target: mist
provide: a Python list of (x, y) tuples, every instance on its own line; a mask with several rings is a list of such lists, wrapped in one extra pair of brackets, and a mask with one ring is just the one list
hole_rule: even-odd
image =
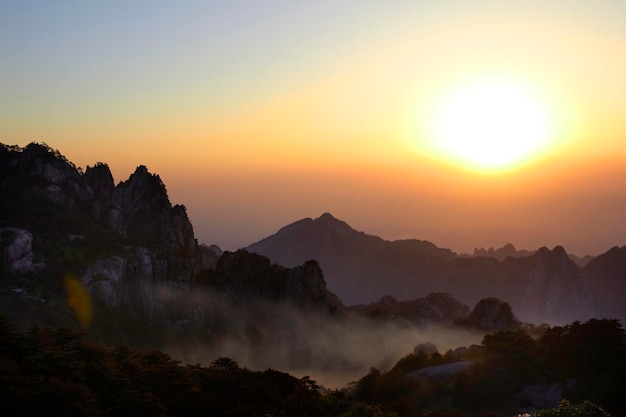
[(366, 375), (372, 367), (384, 371), (389, 369), (402, 357), (413, 352), (417, 344), (430, 342), (436, 345), (440, 353), (444, 354), (449, 349), (481, 343), (484, 333), (463, 328), (451, 327), (418, 327), (407, 322), (374, 319), (346, 311), (335, 313), (314, 310), (304, 311), (288, 302), (263, 299), (242, 299), (232, 294), (196, 289), (187, 297), (169, 295), (168, 303), (176, 303), (182, 310), (193, 311), (196, 316), (193, 320), (183, 320), (174, 326), (179, 330), (163, 349), (175, 359), (184, 363), (208, 366), (218, 357), (229, 357), (245, 368), (262, 371), (270, 368), (300, 377), (309, 376), (327, 389), (340, 389)]

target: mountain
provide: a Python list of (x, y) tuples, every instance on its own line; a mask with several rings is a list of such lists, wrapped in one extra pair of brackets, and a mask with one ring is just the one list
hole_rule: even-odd
[[(241, 289), (253, 282), (260, 297), (271, 295), (304, 308), (323, 308), (330, 311), (340, 304), (336, 296), (327, 292), (321, 269), (314, 262), (293, 268), (271, 267), (269, 259), (243, 251), (233, 254), (224, 254), (219, 247), (198, 244), (184, 206), (171, 204), (165, 186), (159, 176), (148, 171), (147, 167), (140, 165), (128, 179), (115, 185), (109, 167), (102, 162), (89, 167), (83, 172), (57, 151), (44, 144), (32, 143), (23, 148), (0, 144), (0, 237), (1, 307), (10, 317), (26, 325), (43, 321), (52, 323), (56, 316), (63, 315), (66, 325), (71, 322), (67, 311), (51, 310), (52, 304), (66, 297), (68, 279), (78, 282), (92, 300), (104, 308), (130, 311), (140, 320), (147, 319), (155, 323), (210, 322), (210, 318), (200, 316), (191, 308), (182, 314), (177, 299), (186, 299), (192, 291), (201, 287), (219, 291), (235, 288)], [(34, 298), (42, 303), (41, 309), (34, 309), (35, 314), (21, 314)], [(215, 279), (210, 286), (200, 278), (210, 275)], [(267, 281), (254, 280), (250, 275), (268, 277)]]
[(624, 295), (626, 295), (626, 246), (619, 247), (615, 246), (605, 253), (598, 256), (588, 262), (582, 270), (582, 272), (589, 284), (589, 292), (595, 296), (593, 297), (594, 303), (593, 308), (598, 317), (613, 318), (621, 318), (623, 323), (626, 315), (626, 303), (624, 303)]
[(622, 306), (621, 297), (625, 292), (611, 292), (611, 288), (622, 288), (620, 277), (626, 276), (626, 271), (621, 248), (615, 248), (581, 266), (560, 245), (553, 248), (542, 247), (535, 251), (517, 251), (512, 244), (497, 250), (477, 250), (476, 256), (460, 256), (448, 249), (439, 248), (431, 242), (416, 240), (404, 240), (390, 241), (355, 230), (345, 222), (326, 213), (316, 219), (307, 218), (281, 228), (277, 233), (246, 247), (248, 251), (262, 254), (283, 265), (294, 265), (311, 258), (316, 259), (324, 270), (329, 288), (348, 305), (373, 303), (383, 295), (388, 295), (400, 300), (416, 299), (426, 294), (443, 292), (456, 295), (463, 304), (474, 305), (485, 297), (496, 297), (509, 302), (522, 321), (538, 323), (563, 323), (595, 317), (615, 317), (626, 320), (626, 307)]
[(413, 240), (400, 240), (389, 242), (377, 236), (369, 235), (354, 229), (328, 212), (315, 219), (305, 218), (282, 228), (275, 234), (246, 247), (247, 251), (262, 254), (282, 265), (290, 266), (299, 264), (308, 259), (316, 259), (324, 270), (331, 289), (347, 304), (371, 303), (382, 295), (392, 295), (400, 299), (414, 298), (439, 290), (435, 288), (421, 292), (405, 291), (393, 286), (389, 287), (387, 281), (395, 281), (398, 273), (404, 274), (409, 266), (417, 263), (444, 262), (458, 256), (449, 249), (442, 249), (427, 241)]
[(474, 257), (480, 256), (489, 257), (493, 257), (501, 261), (505, 260), (508, 257), (517, 257), (528, 256), (532, 255), (535, 251), (521, 250), (517, 250), (513, 244), (508, 243), (500, 248), (495, 249), (491, 246), (489, 249), (479, 248), (475, 248), (473, 252)]
[[(502, 262), (508, 257), (512, 257), (516, 258), (521, 257), (527, 257), (532, 255), (537, 252), (534, 250), (517, 249), (513, 244), (508, 243), (499, 248), (490, 247), (489, 249), (479, 248), (475, 248), (473, 252), (473, 257), (483, 256), (484, 257), (492, 257)], [(579, 266), (583, 267), (595, 257), (591, 255), (586, 255), (581, 257), (574, 254), (568, 253), (569, 258)]]

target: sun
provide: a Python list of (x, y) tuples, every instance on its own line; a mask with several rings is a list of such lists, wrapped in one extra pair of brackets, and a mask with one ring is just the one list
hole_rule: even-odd
[(549, 109), (544, 100), (525, 84), (502, 78), (491, 78), (470, 81), (457, 86), (442, 95), (435, 105), (432, 118), (431, 139), (435, 148), (445, 158), (467, 167), (484, 171), (499, 171), (511, 169), (530, 161), (548, 147), (553, 134), (553, 129)]

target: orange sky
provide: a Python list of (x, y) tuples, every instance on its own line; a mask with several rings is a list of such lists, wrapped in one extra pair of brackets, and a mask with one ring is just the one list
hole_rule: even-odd
[[(596, 254), (626, 243), (626, 187), (626, 114), (626, 3), (605, 1), (519, 2), (452, 1), (448, 2), (364, 1), (295, 3), (274, 1), (259, 3), (232, 1), (221, 5), (191, 2), (179, 7), (165, 2), (82, 4), (65, 3), (0, 4), (0, 51), (4, 57), (0, 72), (0, 142), (21, 145), (34, 141), (45, 142), (82, 167), (101, 161), (109, 164), (117, 181), (124, 180), (141, 163), (164, 179), (172, 202), (186, 205), (199, 241), (232, 250), (263, 238), (287, 223), (329, 211), (358, 229), (390, 239), (414, 237), (460, 252), (508, 243), (527, 249), (560, 244), (575, 254)], [(431, 130), (437, 101), (455, 89), (481, 79), (504, 78), (529, 85), (547, 110), (554, 129), (542, 152), (503, 172), (483, 172), (438, 150)]]

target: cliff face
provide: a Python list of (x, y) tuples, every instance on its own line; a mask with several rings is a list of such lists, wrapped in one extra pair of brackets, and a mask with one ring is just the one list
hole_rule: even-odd
[(308, 261), (299, 266), (288, 268), (276, 264), (272, 264), (269, 258), (256, 254), (251, 254), (244, 250), (233, 252), (225, 252), (219, 259), (211, 278), (207, 282), (208, 286), (223, 293), (229, 298), (238, 301), (249, 299), (262, 298), (277, 301), (286, 301), (304, 311), (319, 310), (330, 312), (335, 312), (343, 308), (341, 301), (333, 294), (327, 290), (322, 270), (317, 262), (313, 260)]
[(522, 297), (516, 302), (523, 310), (530, 313), (526, 316), (527, 321), (542, 323), (548, 321), (552, 318), (558, 318), (558, 321), (570, 321), (593, 316), (592, 307), (593, 302), (587, 279), (561, 246), (557, 246), (552, 250), (541, 248), (531, 257), (532, 267), (528, 275)]
[[(81, 252), (83, 256), (81, 262), (59, 264), (58, 259), (52, 260), (58, 274), (79, 274), (83, 283), (92, 296), (102, 300), (113, 307), (126, 303), (151, 318), (159, 318), (160, 309), (158, 295), (161, 287), (165, 286), (178, 291), (183, 291), (192, 287), (195, 273), (211, 265), (212, 256), (202, 256), (211, 253), (198, 245), (184, 207), (171, 205), (164, 185), (158, 176), (150, 173), (145, 166), (139, 166), (129, 179), (115, 186), (108, 166), (101, 163), (89, 168), (83, 173), (59, 153), (42, 144), (32, 143), (24, 148), (0, 146), (1, 183), (4, 205), (3, 225), (19, 231), (5, 252), (9, 258), (16, 258), (16, 247), (20, 247), (22, 271), (28, 269), (32, 272), (33, 266), (26, 261), (35, 254), (25, 252), (29, 242), (51, 257), (55, 255), (50, 249)], [(7, 260), (15, 272), (18, 260)], [(10, 206), (20, 208), (12, 212)]]
[(342, 306), (338, 298), (327, 290), (322, 270), (314, 260), (292, 268), (271, 265), (269, 259), (243, 251), (223, 254), (219, 247), (198, 245), (184, 206), (171, 204), (165, 186), (158, 175), (150, 173), (145, 166), (139, 166), (127, 180), (115, 185), (109, 167), (103, 163), (98, 163), (82, 172), (58, 152), (45, 145), (33, 143), (24, 148), (0, 145), (0, 268), (11, 274), (41, 273), (61, 278), (69, 275), (78, 277), (93, 299), (100, 300), (109, 307), (127, 306), (145, 316), (159, 322), (170, 322), (175, 309), (179, 320), (203, 319), (191, 307), (182, 313), (177, 299), (186, 299), (192, 290), (200, 285), (198, 277), (212, 277), (208, 281), (215, 289), (232, 298), (258, 297), (288, 301), (303, 310), (319, 309), (333, 311)]

